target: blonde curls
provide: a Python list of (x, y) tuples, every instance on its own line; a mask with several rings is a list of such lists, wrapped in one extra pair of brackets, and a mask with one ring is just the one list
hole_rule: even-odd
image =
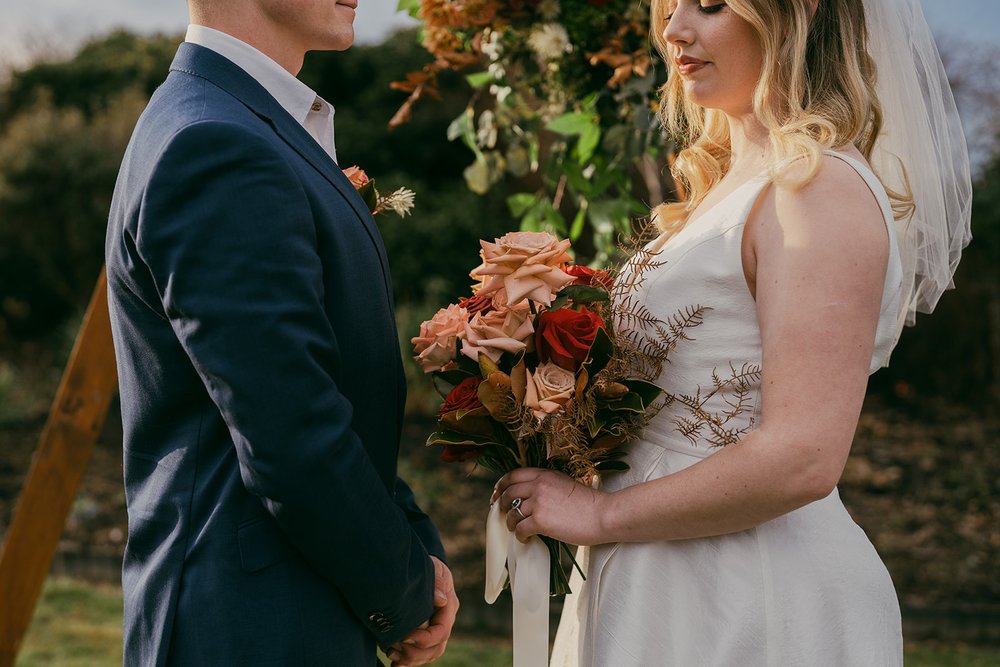
[[(868, 39), (862, 0), (820, 0), (814, 15), (809, 0), (726, 0), (731, 10), (749, 23), (758, 36), (762, 50), (762, 71), (753, 96), (753, 111), (769, 133), (768, 166), (775, 181), (798, 188), (811, 180), (819, 170), (823, 151), (852, 144), (869, 160), (882, 123), (881, 107), (875, 91), (875, 67), (868, 51)], [(663, 126), (678, 145), (683, 146), (670, 171), (686, 195), (684, 201), (659, 205), (653, 214), (660, 229), (669, 234), (682, 228), (689, 215), (730, 169), (731, 151), (728, 123), (721, 111), (702, 108), (687, 99), (663, 35), (668, 13), (677, 0), (651, 0), (651, 36), (669, 69), (668, 79), (660, 91), (660, 115)], [(904, 217), (913, 209), (910, 195), (889, 192), (898, 219)], [(806, 168), (786, 171), (789, 164), (805, 159)]]

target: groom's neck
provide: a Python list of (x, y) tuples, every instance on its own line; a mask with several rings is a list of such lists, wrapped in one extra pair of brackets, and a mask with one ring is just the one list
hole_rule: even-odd
[(226, 0), (222, 2), (214, 2), (202, 0), (190, 0), (189, 5), (190, 23), (218, 30), (249, 44), (269, 57), (294, 76), (302, 69), (306, 48), (301, 38), (291, 33), (271, 20), (260, 11), (257, 3), (240, 0)]

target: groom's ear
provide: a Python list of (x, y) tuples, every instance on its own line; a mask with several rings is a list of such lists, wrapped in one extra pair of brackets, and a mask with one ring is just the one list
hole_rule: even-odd
[[(809, 0), (810, 14), (810, 18), (814, 17), (817, 11), (820, 0)], [(196, 0), (188, 0), (191, 1), (198, 1)]]

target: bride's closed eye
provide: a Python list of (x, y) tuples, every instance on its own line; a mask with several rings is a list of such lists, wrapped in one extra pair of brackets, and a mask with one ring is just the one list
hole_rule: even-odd
[(719, 12), (722, 8), (726, 6), (726, 2), (720, 2), (712, 4), (704, 5), (699, 2), (698, 5), (699, 11), (704, 14), (713, 14)]
[[(692, 3), (697, 5), (699, 12), (703, 14), (713, 14), (717, 13), (728, 4), (725, 2), (718, 2), (713, 4), (703, 5), (700, 0), (691, 0)], [(665, 17), (665, 21), (669, 22), (673, 16), (674, 12), (672, 12)]]

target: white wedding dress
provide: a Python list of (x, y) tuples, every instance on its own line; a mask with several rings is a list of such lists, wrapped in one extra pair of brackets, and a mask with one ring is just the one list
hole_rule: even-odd
[[(876, 667), (902, 665), (902, 638), (898, 603), (889, 574), (866, 536), (847, 513), (836, 490), (827, 497), (749, 530), (704, 539), (604, 545), (581, 550), (588, 576), (585, 583), (575, 576), (564, 608), (552, 660), (553, 667), (795, 667)], [(760, 368), (761, 344), (754, 300), (746, 287), (741, 260), (741, 237), (749, 211), (769, 181), (762, 177), (749, 181), (692, 222), (667, 243), (655, 260), (664, 264), (648, 270), (638, 292), (639, 301), (660, 319), (693, 304), (709, 307), (701, 325), (687, 331), (692, 340), (681, 340), (657, 384), (672, 394), (705, 394), (713, 388), (713, 370), (724, 381), (736, 370)], [(662, 410), (646, 428), (643, 438), (627, 445), (628, 472), (607, 475), (602, 483), (611, 491), (676, 472), (718, 451), (702, 437), (692, 441), (677, 431), (675, 419), (693, 416), (676, 401)], [(882, 206), (890, 239), (890, 255), (871, 373), (885, 363), (892, 348), (902, 275), (889, 201), (880, 183), (866, 166), (846, 155), (830, 153), (851, 165), (864, 178)], [(745, 433), (760, 421), (759, 382), (752, 381), (745, 409), (725, 425)], [(725, 391), (707, 401), (704, 409), (721, 414), (727, 410)]]

